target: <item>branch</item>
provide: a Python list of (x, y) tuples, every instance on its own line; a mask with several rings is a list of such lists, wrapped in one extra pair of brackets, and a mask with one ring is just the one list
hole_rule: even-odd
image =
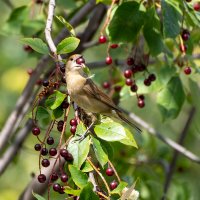
[(3, 0), (3, 1), (10, 9), (14, 9), (14, 7), (10, 0)]
[[(173, 154), (173, 157), (171, 162), (169, 168), (168, 172), (166, 174), (166, 178), (164, 186), (163, 195), (161, 199), (161, 200), (165, 200), (167, 196), (167, 194), (172, 178), (178, 157), (179, 153), (176, 149)], [(189, 115), (188, 119), (184, 128), (178, 140), (178, 144), (182, 146), (185, 139), (188, 132), (189, 127), (192, 121), (195, 111), (195, 110), (196, 109), (192, 108)]]

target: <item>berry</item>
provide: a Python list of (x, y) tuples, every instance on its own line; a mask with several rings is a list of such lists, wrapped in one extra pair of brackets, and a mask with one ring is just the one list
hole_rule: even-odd
[(179, 46), (180, 51), (183, 53), (185, 53), (187, 50), (187, 46), (184, 44), (183, 44)]
[(47, 140), (47, 144), (50, 145), (54, 144), (54, 140), (53, 137), (48, 137)]
[(130, 70), (125, 70), (124, 73), (124, 77), (127, 78), (131, 78), (132, 74), (132, 71)]
[(195, 2), (193, 5), (194, 10), (196, 11), (200, 11), (200, 2)]
[(114, 170), (111, 168), (107, 168), (106, 171), (106, 175), (109, 176), (113, 176), (114, 174)]
[(64, 121), (63, 120), (59, 120), (61, 121), (58, 121), (58, 125), (61, 126), (62, 125), (63, 126), (64, 125)]
[(139, 87), (135, 84), (134, 83), (131, 87), (131, 91), (133, 92), (137, 92), (138, 88)]
[(102, 84), (102, 85), (104, 89), (109, 89), (110, 87), (110, 83), (106, 81)]
[(144, 95), (139, 95), (138, 98), (142, 100), (146, 99), (145, 98)]
[(33, 49), (28, 45), (24, 45), (23, 49), (24, 47), (24, 51), (28, 52), (29, 53), (33, 52)]
[(118, 184), (116, 181), (112, 181), (110, 184), (110, 189), (113, 190), (116, 188), (117, 188)]
[(68, 152), (65, 158), (66, 161), (71, 162), (73, 161), (73, 157), (71, 153)]
[(60, 65), (60, 71), (63, 73), (65, 73), (65, 65)]
[(156, 80), (156, 75), (154, 74), (150, 74), (148, 78), (151, 82), (152, 80), (152, 82)]
[(57, 130), (60, 132), (62, 132), (63, 128), (63, 125), (59, 124), (61, 125), (58, 124), (57, 126)]
[(34, 127), (32, 130), (33, 135), (37, 136), (38, 135), (40, 134), (40, 128), (38, 127)]
[(76, 131), (76, 126), (71, 126), (70, 131), (73, 135)]
[(39, 144), (35, 144), (35, 146), (34, 147), (36, 151), (40, 151), (41, 149), (41, 145)]
[(107, 39), (104, 35), (101, 35), (99, 38), (99, 43), (104, 44), (102, 43), (106, 43)]
[(112, 57), (111, 56), (107, 56), (106, 59), (106, 64), (108, 65), (112, 64)]
[(50, 177), (51, 181), (54, 181), (58, 179), (58, 177), (57, 173), (53, 172)]
[(63, 173), (64, 174), (61, 174), (60, 178), (62, 182), (67, 182), (68, 181), (68, 177), (67, 174)]
[(50, 163), (48, 159), (43, 159), (42, 161), (42, 165), (43, 167), (47, 167), (51, 164)]
[(45, 156), (46, 155), (48, 154), (48, 150), (46, 148), (42, 148), (41, 151), (41, 155)]
[(191, 2), (193, 0), (186, 0), (186, 2)]
[(71, 119), (70, 121), (70, 125), (73, 126), (77, 126), (77, 120), (75, 119)]
[(192, 71), (190, 67), (186, 67), (184, 70), (184, 73), (187, 75), (191, 74)]
[(60, 155), (65, 158), (66, 156), (67, 158), (68, 151), (65, 149), (60, 149)]
[(27, 73), (31, 76), (33, 74), (34, 70), (32, 68), (28, 68), (30, 69), (27, 69)]
[(151, 84), (151, 80), (147, 78), (147, 79), (144, 80), (144, 85), (146, 86), (150, 86)]
[(40, 183), (44, 183), (46, 180), (46, 176), (44, 174), (40, 174), (39, 176), (38, 174), (38, 180)]
[(55, 156), (57, 153), (57, 149), (55, 148), (50, 148), (49, 151), (50, 156)]
[(131, 58), (127, 58), (127, 65), (131, 66), (132, 65), (134, 64), (134, 59), (130, 57)]
[(117, 85), (114, 87), (115, 92), (120, 92), (122, 88), (121, 86)]
[[(67, 100), (64, 100), (61, 105), (61, 106), (63, 109), (67, 109), (69, 106), (69, 104)], [(64, 125), (64, 122), (63, 123)]]
[(186, 29), (183, 30), (181, 35), (183, 40), (186, 41), (188, 40), (190, 36), (190, 32)]
[(43, 2), (43, 0), (36, 0), (36, 4), (42, 4)]
[(57, 183), (56, 182), (53, 186), (53, 190), (57, 192), (59, 192), (61, 189), (61, 185)]
[(76, 63), (80, 65), (80, 64), (84, 64), (85, 63), (85, 59), (81, 57), (77, 59), (76, 62)]
[(59, 191), (60, 194), (65, 194), (64, 190), (66, 189), (62, 186), (61, 187)]
[(130, 79), (126, 79), (126, 84), (127, 86), (131, 86), (133, 83), (134, 82)]
[(48, 80), (44, 80), (42, 84), (45, 88), (46, 87), (49, 85), (49, 81)]
[(137, 71), (140, 71), (141, 72), (145, 70), (146, 68), (147, 67), (143, 64), (141, 64), (137, 66)]
[(118, 48), (118, 44), (111, 44), (110, 47), (111, 48), (113, 49)]
[(144, 100), (140, 99), (138, 99), (138, 107), (142, 108), (146, 105), (145, 104)]
[(138, 72), (138, 68), (136, 65), (134, 67), (133, 65), (131, 69), (132, 71), (134, 73)]

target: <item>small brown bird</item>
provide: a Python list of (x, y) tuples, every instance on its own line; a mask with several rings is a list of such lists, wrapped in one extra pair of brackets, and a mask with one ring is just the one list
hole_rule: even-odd
[(66, 77), (67, 89), (72, 101), (73, 101), (80, 107), (85, 110), (86, 113), (100, 114), (108, 117), (120, 120), (120, 119), (136, 129), (136, 130), (141, 131), (123, 111), (118, 108), (113, 102), (110, 97), (100, 90), (96, 84), (84, 73), (85, 61), (82, 55), (76, 54), (70, 57), (67, 62), (66, 67)]

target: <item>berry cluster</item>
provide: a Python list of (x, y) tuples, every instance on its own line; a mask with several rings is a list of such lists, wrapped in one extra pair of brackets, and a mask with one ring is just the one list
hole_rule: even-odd
[(71, 127), (70, 128), (70, 132), (73, 134), (75, 134), (77, 126), (77, 120), (75, 119), (71, 119), (70, 122)]
[[(108, 167), (106, 170), (106, 175), (110, 177), (114, 175), (114, 170), (112, 168)], [(110, 182), (110, 189), (113, 190), (118, 186), (118, 185), (117, 181), (113, 180), (114, 181)]]

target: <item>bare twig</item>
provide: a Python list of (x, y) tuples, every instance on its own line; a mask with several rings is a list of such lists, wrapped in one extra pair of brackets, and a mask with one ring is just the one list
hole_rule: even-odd
[[(173, 157), (169, 167), (169, 169), (166, 174), (166, 179), (164, 185), (163, 196), (162, 196), (161, 200), (165, 200), (167, 198), (167, 194), (172, 178), (178, 157), (179, 153), (176, 149), (173, 154)], [(188, 132), (189, 127), (192, 121), (195, 111), (195, 110), (196, 109), (192, 108), (189, 114), (189, 116), (185, 126), (178, 140), (178, 144), (183, 145), (183, 143), (185, 139)]]

